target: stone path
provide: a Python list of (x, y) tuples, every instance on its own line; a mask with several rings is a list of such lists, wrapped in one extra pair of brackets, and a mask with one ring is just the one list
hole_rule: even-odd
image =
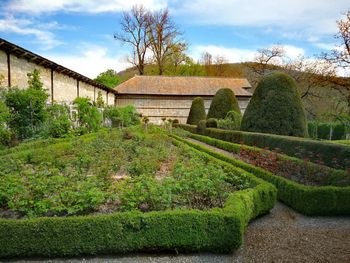
[[(228, 262), (232, 263), (237, 262), (334, 262), (341, 263), (350, 262), (350, 217), (308, 217), (298, 213), (283, 204), (278, 202), (268, 215), (256, 219), (250, 223), (245, 233), (244, 244), (232, 254), (228, 255), (198, 254), (164, 255), (145, 255), (141, 254), (122, 256), (111, 256), (87, 258), (44, 260), (44, 262), (110, 262), (133, 263), (156, 263), (160, 262), (183, 263), (189, 263), (200, 262), (205, 263)], [(208, 145), (200, 143), (216, 151), (232, 156), (232, 154)], [(43, 262), (39, 259), (37, 260), (20, 260), (11, 262)]]

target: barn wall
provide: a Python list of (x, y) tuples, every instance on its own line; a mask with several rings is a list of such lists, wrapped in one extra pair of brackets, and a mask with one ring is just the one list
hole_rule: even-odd
[[(119, 106), (134, 105), (137, 111), (143, 115), (149, 117), (151, 123), (162, 123), (162, 118), (164, 117), (168, 119), (178, 119), (182, 123), (186, 123), (186, 122), (192, 102), (195, 96), (158, 96), (136, 95), (126, 95), (118, 94), (116, 100), (116, 105)], [(239, 104), (243, 113), (249, 100), (244, 98), (238, 98)], [(204, 104), (207, 113), (212, 99), (212, 97), (204, 97)]]
[[(51, 69), (38, 65), (23, 58), (19, 58), (11, 54), (10, 59), (11, 87), (28, 88), (28, 79), (27, 74), (36, 69), (40, 71), (40, 77), (44, 87), (49, 95), (49, 102), (51, 102), (52, 95), (51, 94)], [(59, 72), (53, 71), (53, 102), (64, 103), (71, 104), (78, 95), (78, 86), (77, 79), (70, 77), (69, 76)], [(85, 97), (89, 98), (93, 101), (97, 96), (97, 92), (101, 91), (104, 102), (107, 103), (107, 95), (106, 91), (79, 80), (79, 97)], [(0, 85), (4, 86), (8, 86), (8, 71), (7, 56), (6, 51), (0, 50), (0, 73), (4, 78)], [(109, 93), (109, 105), (114, 105), (114, 93)]]

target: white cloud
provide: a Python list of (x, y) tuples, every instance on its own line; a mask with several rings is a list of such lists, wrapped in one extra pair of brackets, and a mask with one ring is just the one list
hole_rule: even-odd
[(98, 13), (111, 12), (119, 12), (125, 10), (129, 10), (132, 6), (141, 4), (148, 8), (153, 10), (162, 8), (166, 7), (166, 0), (98, 0), (50, 0), (46, 1), (38, 0), (15, 0), (6, 5), (6, 10), (14, 12), (18, 12), (28, 14), (36, 15), (44, 13), (48, 13), (61, 11), (68, 12)]
[(33, 20), (29, 19), (19, 18), (15, 18), (11, 15), (0, 20), (0, 32), (13, 33), (21, 35), (30, 35), (35, 36), (36, 40), (40, 45), (44, 49), (49, 49), (61, 44), (63, 43), (57, 40), (54, 34), (47, 29), (58, 28), (59, 26), (58, 22), (53, 22), (46, 24), (44, 23), (40, 24)]
[(190, 17), (191, 21), (203, 24), (244, 26), (261, 27), (267, 27), (271, 26), (283, 28), (294, 29), (297, 33), (300, 30), (315, 34), (326, 34), (333, 33), (336, 29), (335, 20), (339, 19), (341, 13), (346, 11), (349, 7), (349, 0), (319, 0), (315, 1), (307, 0), (263, 0), (252, 0), (248, 1), (236, 0), (193, 0), (189, 2), (184, 1), (176, 13), (181, 16)]
[(123, 56), (118, 54), (110, 55), (107, 48), (101, 46), (88, 44), (84, 44), (78, 49), (83, 51), (75, 55), (62, 54), (48, 53), (44, 54), (44, 56), (57, 63), (68, 68), (88, 77), (94, 78), (100, 73), (108, 69), (113, 69), (119, 71), (131, 66), (125, 60)]
[[(190, 48), (189, 53), (192, 58), (196, 61), (200, 60), (202, 53), (209, 52), (213, 57), (218, 56), (223, 56), (230, 62), (238, 62), (253, 61), (257, 53), (257, 49), (245, 49), (226, 47), (222, 46), (210, 45), (197, 45)], [(287, 57), (294, 59), (301, 55), (303, 56), (305, 53), (304, 49), (291, 45), (283, 45), (283, 48)]]

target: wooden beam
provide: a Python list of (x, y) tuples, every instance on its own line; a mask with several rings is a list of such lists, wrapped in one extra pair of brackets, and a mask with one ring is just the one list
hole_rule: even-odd
[(54, 71), (51, 67), (51, 102), (53, 105), (54, 99), (54, 77), (53, 74), (54, 76)]
[(8, 87), (11, 87), (11, 63), (10, 54), (9, 52), (5, 53), (7, 54), (7, 62), (8, 78)]
[(77, 96), (79, 99), (79, 80), (77, 80)]

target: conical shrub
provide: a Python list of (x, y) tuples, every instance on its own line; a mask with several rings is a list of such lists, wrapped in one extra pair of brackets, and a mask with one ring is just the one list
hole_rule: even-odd
[(264, 77), (259, 83), (255, 91), (245, 112), (242, 120), (241, 129), (245, 131), (268, 133), (283, 135), (305, 137), (307, 136), (307, 128), (304, 108), (302, 104), (295, 80), (286, 74), (282, 73), (273, 73)]
[(192, 102), (192, 103), (187, 121), (186, 124), (196, 125), (198, 124), (200, 120), (204, 120), (206, 119), (206, 115), (205, 111), (204, 102), (202, 98), (200, 97), (196, 97)]
[(235, 95), (232, 90), (227, 88), (222, 88), (224, 89), (219, 89), (214, 96), (209, 109), (207, 118), (224, 119), (226, 116), (228, 112), (233, 110), (240, 113), (240, 109), (236, 98)]

